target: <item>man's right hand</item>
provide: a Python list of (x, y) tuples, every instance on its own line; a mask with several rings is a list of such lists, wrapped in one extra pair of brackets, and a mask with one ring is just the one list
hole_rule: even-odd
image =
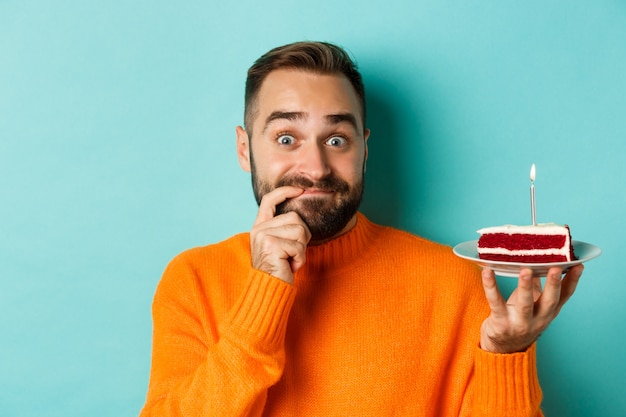
[(263, 196), (255, 223), (250, 233), (252, 264), (253, 268), (263, 271), (288, 283), (292, 284), (294, 280), (294, 273), (304, 265), (307, 244), (312, 237), (308, 227), (296, 212), (289, 212), (276, 216), (276, 206), (290, 198), (294, 198), (302, 194), (304, 190), (298, 187), (284, 186), (275, 189)]

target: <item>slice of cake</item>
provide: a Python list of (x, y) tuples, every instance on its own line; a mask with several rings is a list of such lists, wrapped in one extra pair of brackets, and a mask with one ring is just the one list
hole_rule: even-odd
[(480, 236), (477, 247), (479, 258), (487, 260), (522, 263), (543, 263), (568, 262), (576, 259), (574, 254), (569, 227), (565, 225), (559, 225), (552, 222), (527, 226), (519, 226), (509, 225), (489, 227), (478, 230)]

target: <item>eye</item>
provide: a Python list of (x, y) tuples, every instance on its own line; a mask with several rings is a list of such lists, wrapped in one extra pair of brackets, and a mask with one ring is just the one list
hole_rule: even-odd
[(346, 145), (348, 141), (344, 138), (339, 136), (333, 136), (326, 141), (326, 144), (333, 147), (341, 147)]
[(287, 145), (292, 145), (295, 143), (295, 139), (293, 136), (287, 135), (281, 135), (277, 138), (277, 142), (281, 145), (284, 145), (289, 146)]

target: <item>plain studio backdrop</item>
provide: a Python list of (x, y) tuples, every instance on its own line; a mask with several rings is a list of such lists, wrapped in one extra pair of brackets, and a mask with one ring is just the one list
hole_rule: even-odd
[[(575, 239), (601, 246), (603, 255), (589, 262), (576, 294), (539, 342), (538, 359), (547, 416), (621, 416), (625, 412), (624, 379), (626, 364), (624, 247), (626, 188), (626, 2), (622, 0), (476, 1), (423, 0), (305, 1), (154, 1), (2, 0), (0, 6), (0, 413), (1, 417), (136, 416), (145, 400), (151, 357), (151, 300), (167, 261), (186, 248), (214, 243), (251, 227), (256, 213), (249, 176), (239, 168), (235, 151), (235, 126), (242, 123), (244, 74), (255, 59), (273, 46), (299, 40), (327, 40), (343, 45), (356, 59), (366, 82), (371, 139), (363, 212), (372, 219), (451, 245), (477, 238), (476, 230), (483, 226), (530, 223), (529, 170), (536, 163), (537, 221), (568, 223)], [(504, 289), (511, 286), (511, 278), (498, 279)]]

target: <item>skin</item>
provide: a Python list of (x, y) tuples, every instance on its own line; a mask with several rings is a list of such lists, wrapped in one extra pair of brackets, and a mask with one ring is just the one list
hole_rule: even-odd
[[(254, 157), (257, 178), (269, 184), (276, 184), (282, 177), (297, 176), (316, 182), (332, 174), (353, 186), (362, 181), (365, 161), (367, 157), (367, 141), (370, 130), (364, 129), (358, 99), (349, 81), (344, 76), (316, 74), (297, 70), (282, 69), (271, 72), (264, 81), (258, 94), (256, 112), (252, 126), (253, 138), (240, 126), (236, 127), (238, 157), (241, 167), (248, 172), (252, 171), (251, 153)], [(253, 267), (271, 274), (289, 283), (293, 283), (293, 274), (304, 264), (307, 244), (323, 244), (323, 240), (311, 241), (311, 234), (302, 218), (293, 211), (275, 216), (277, 205), (286, 201), (293, 207), (297, 207), (306, 212), (303, 200), (318, 199), (327, 204), (334, 204), (341, 196), (336, 192), (313, 187), (307, 188), (283, 186), (274, 189), (264, 195), (259, 206), (258, 215), (250, 234)], [(356, 214), (348, 222), (333, 238), (349, 231), (356, 223)]]
[(493, 271), (487, 268), (482, 270), (482, 281), (486, 297), (492, 312), (481, 326), (480, 345), (483, 350), (499, 353), (511, 353), (524, 351), (533, 343), (556, 317), (567, 300), (573, 295), (584, 268), (582, 264), (571, 268), (563, 278), (562, 269), (558, 267), (553, 267), (549, 269), (543, 289), (539, 278), (533, 276), (532, 270), (527, 268), (521, 270), (518, 280), (518, 286), (506, 301), (498, 289)]
[[(296, 70), (280, 69), (269, 74), (260, 89), (252, 129), (254, 136), (253, 141), (241, 125), (236, 128), (238, 157), (241, 167), (248, 172), (252, 171), (251, 152), (254, 156), (256, 176), (268, 184), (276, 184), (282, 178), (294, 175), (317, 181), (332, 173), (352, 186), (362, 180), (367, 153), (368, 130), (363, 127), (356, 94), (346, 77), (336, 75), (322, 75)], [(570, 269), (563, 278), (561, 268), (551, 268), (547, 275), (544, 288), (529, 268), (520, 272), (516, 289), (506, 301), (497, 286), (494, 274), (489, 268), (482, 271), (482, 282), (491, 313), (483, 323), (480, 332), (480, 347), (488, 352), (511, 353), (525, 351), (548, 326), (574, 292), (584, 267), (580, 265)], [(316, 198), (331, 205), (340, 197), (333, 191), (293, 186), (281, 186), (273, 188), (263, 195), (256, 220), (250, 232), (252, 260), (252, 266), (291, 284), (295, 273), (306, 263), (306, 249), (308, 245), (321, 243), (325, 240), (312, 241), (311, 233), (300, 215), (292, 210), (276, 216), (276, 206), (288, 200), (291, 207), (307, 208), (302, 203), (305, 199)], [(333, 238), (347, 232), (357, 223), (354, 215), (347, 224)]]

